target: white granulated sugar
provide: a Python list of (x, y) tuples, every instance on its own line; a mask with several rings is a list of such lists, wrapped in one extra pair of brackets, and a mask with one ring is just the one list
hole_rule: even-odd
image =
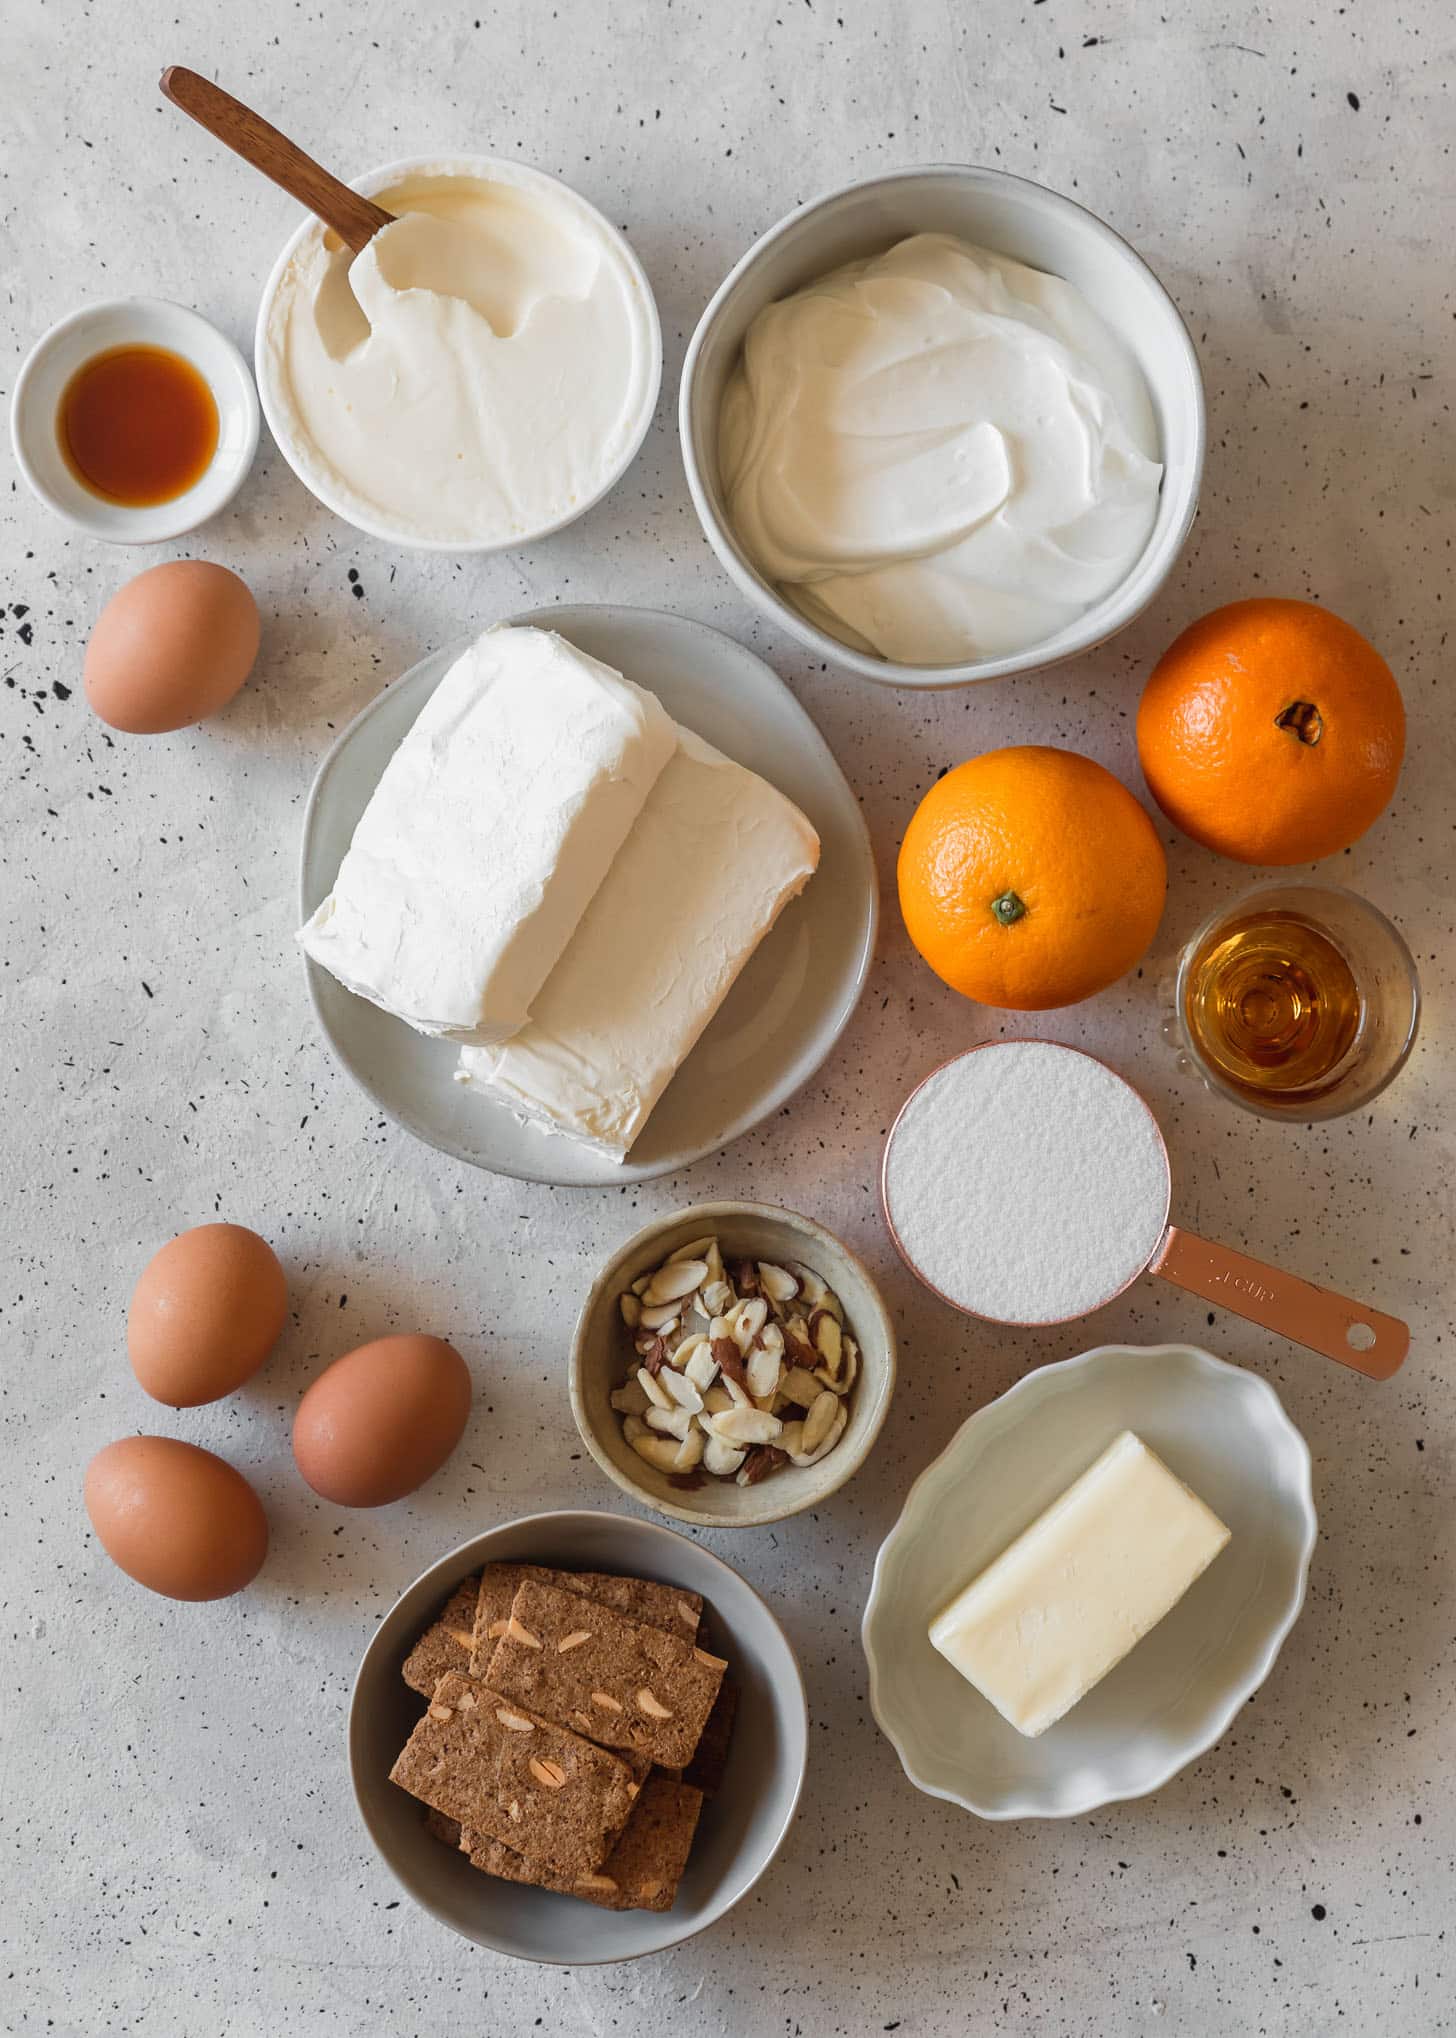
[(1166, 1220), (1170, 1186), (1166, 1156), (1154, 1117), (1135, 1091), (1098, 1060), (1052, 1043), (1007, 1042), (975, 1049), (933, 1074), (907, 1104), (888, 1145), (884, 1173), (885, 1206), (903, 1252), (925, 1279), (948, 1299), (979, 1314), (1009, 1323), (1041, 1323), (1082, 1315), (1109, 1299), (1140, 1272), (1155, 1252)]

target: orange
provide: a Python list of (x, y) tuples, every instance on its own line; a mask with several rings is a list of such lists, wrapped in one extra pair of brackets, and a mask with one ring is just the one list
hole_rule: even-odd
[(1183, 632), (1158, 662), (1143, 694), (1137, 721), (1137, 745), (1148, 788), (1168, 818), (1201, 845), (1246, 864), (1285, 865), (1315, 861), (1348, 847), (1373, 824), (1393, 795), (1403, 756), (1406, 718), (1397, 682), (1383, 658), (1353, 627), (1314, 603), (1262, 597), (1214, 610)]
[(1074, 753), (1044, 746), (1020, 746), (984, 753), (948, 773), (925, 796), (908, 826), (898, 861), (899, 901), (910, 938), (925, 961), (951, 987), (986, 1006), (1039, 1011), (1072, 1003), (1104, 989), (1136, 964), (1153, 940), (1165, 899), (1166, 857), (1152, 822), (1138, 801), (1103, 766)]

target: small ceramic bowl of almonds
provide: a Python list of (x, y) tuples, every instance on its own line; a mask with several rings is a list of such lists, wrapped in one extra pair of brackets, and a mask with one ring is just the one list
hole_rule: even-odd
[(762, 1525), (816, 1506), (850, 1477), (866, 1457), (887, 1413), (895, 1376), (894, 1334), (884, 1303), (867, 1269), (833, 1234), (806, 1217), (760, 1204), (709, 1203), (652, 1223), (625, 1243), (599, 1274), (581, 1311), (571, 1357), (571, 1397), (578, 1430), (595, 1460), (617, 1486), (672, 1518), (705, 1526)]

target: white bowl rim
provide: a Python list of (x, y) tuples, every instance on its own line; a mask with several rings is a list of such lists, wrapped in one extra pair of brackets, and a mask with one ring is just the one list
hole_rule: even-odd
[(531, 164), (476, 152), (439, 150), (392, 160), (346, 180), (351, 189), (367, 196), (400, 177), (432, 170), (476, 174), (488, 181), (492, 171), (506, 171), (513, 182), (538, 183), (564, 191), (598, 223), (630, 269), (646, 310), (653, 365), (637, 428), (623, 454), (596, 491), (551, 523), (502, 539), (479, 541), (425, 538), (348, 510), (302, 471), (292, 454), (291, 435), (275, 415), (264, 367), (268, 316), (284, 272), (306, 235), (319, 223), (313, 214), (305, 213), (277, 257), (264, 284), (254, 328), (254, 371), (259, 395), (271, 435), (292, 472), (307, 491), (329, 511), (364, 534), (408, 550), (466, 556), (487, 556), (533, 545), (561, 531), (593, 510), (625, 477), (638, 456), (654, 420), (661, 392), (664, 358), (660, 315), (653, 288), (641, 261), (624, 233), (570, 182)]
[[(648, 1221), (610, 1253), (599, 1268), (577, 1315), (568, 1364), (570, 1401), (578, 1432), (595, 1463), (626, 1496), (659, 1513), (698, 1528), (749, 1529), (767, 1526), (822, 1505), (863, 1467), (887, 1419), (898, 1376), (897, 1344), (893, 1320), (877, 1282), (861, 1258), (821, 1221), (783, 1206), (726, 1198), (685, 1207)], [(883, 1379), (878, 1408), (856, 1454), (844, 1464), (833, 1481), (790, 1505), (752, 1516), (722, 1514), (709, 1509), (692, 1510), (659, 1498), (627, 1477), (599, 1445), (586, 1416), (582, 1386), (582, 1344), (588, 1322), (602, 1303), (612, 1270), (656, 1236), (685, 1222), (718, 1218), (789, 1219), (804, 1226), (854, 1265), (876, 1306), (877, 1327), (883, 1342)], [(858, 1392), (863, 1380), (864, 1337), (859, 1335), (861, 1374), (854, 1391)]]
[[(729, 577), (760, 614), (787, 630), (812, 652), (879, 684), (923, 691), (941, 691), (1052, 669), (1094, 650), (1130, 625), (1156, 599), (1180, 556), (1198, 512), (1207, 443), (1206, 397), (1196, 348), (1181, 309), (1146, 257), (1090, 208), (1047, 185), (992, 166), (945, 162), (905, 166), (839, 186), (800, 204), (752, 242), (714, 292), (695, 327), (685, 355), (679, 390), (679, 442), (689, 490), (703, 533)], [(1162, 559), (1138, 600), (1118, 600), (1148, 554), (1147, 546), (1121, 583), (1073, 625), (1070, 639), (1047, 656), (1052, 637), (1012, 654), (942, 666), (909, 666), (862, 653), (814, 625), (746, 566), (713, 506), (699, 468), (693, 441), (692, 413), (697, 367), (705, 341), (721, 310), (752, 266), (801, 221), (851, 196), (863, 196), (908, 181), (934, 176), (957, 178), (975, 184), (1016, 186), (1078, 221), (1078, 229), (1104, 241), (1142, 270), (1171, 315), (1170, 333), (1179, 341), (1192, 399), (1193, 443), (1180, 512), (1159, 543)]]
[[(1306, 1601), (1310, 1564), (1318, 1535), (1310, 1449), (1268, 1379), (1194, 1345), (1178, 1343), (1143, 1344), (1105, 1344), (1027, 1372), (1006, 1391), (972, 1413), (910, 1485), (895, 1522), (876, 1555), (870, 1591), (861, 1622), (861, 1641), (868, 1668), (870, 1704), (875, 1720), (895, 1750), (907, 1779), (918, 1789), (996, 1823), (1022, 1818), (1052, 1820), (1079, 1817), (1110, 1804), (1135, 1801), (1154, 1793), (1220, 1741), (1240, 1709), (1266, 1681)], [(1020, 1798), (990, 1807), (967, 1794), (937, 1786), (918, 1773), (909, 1749), (882, 1709), (880, 1668), (871, 1633), (888, 1552), (901, 1533), (919, 1488), (975, 1425), (1046, 1377), (1088, 1369), (1103, 1359), (1131, 1352), (1152, 1360), (1169, 1357), (1192, 1360), (1196, 1369), (1237, 1376), (1267, 1398), (1275, 1423), (1293, 1444), (1301, 1472), (1300, 1491), (1302, 1534), (1296, 1589), (1283, 1616), (1272, 1628), (1252, 1676), (1233, 1687), (1206, 1734), (1189, 1743), (1142, 1787), (1108, 1796), (1094, 1794), (1053, 1811)]]
[(402, 1588), (378, 1623), (359, 1660), (352, 1683), (345, 1732), (345, 1750), (355, 1808), (373, 1849), (407, 1897), (446, 1928), (464, 1938), (452, 1920), (410, 1888), (373, 1829), (361, 1799), (356, 1778), (355, 1713), (362, 1715), (361, 1686), (368, 1661), (381, 1644), (387, 1624), (402, 1601), (441, 1570), (467, 1559), (465, 1576), (479, 1547), (505, 1531), (586, 1527), (598, 1532), (603, 1522), (625, 1526), (686, 1545), (713, 1570), (721, 1572), (749, 1594), (776, 1635), (794, 1677), (785, 1697), (801, 1729), (803, 1752), (783, 1816), (760, 1863), (738, 1893), (727, 1901), (714, 1900), (690, 1930), (656, 1948), (593, 1959), (541, 1957), (489, 1948), (500, 1957), (523, 1959), (538, 1965), (571, 1968), (615, 1965), (665, 1952), (698, 1936), (735, 1908), (753, 1890), (781, 1852), (800, 1805), (808, 1765), (810, 1742), (807, 1695), (797, 1655), (779, 1620), (757, 1588), (713, 1551), (663, 1524), (588, 1508), (547, 1510), (499, 1522), (454, 1546)]
[[(260, 433), (260, 400), (245, 359), (233, 341), (203, 314), (176, 301), (140, 294), (84, 302), (49, 326), (31, 346), (17, 375), (10, 403), (10, 436), (17, 467), (36, 499), (68, 525), (104, 542), (132, 545), (165, 544), (196, 530), (220, 513), (238, 490), (254, 462)], [(135, 313), (147, 313), (176, 328), (201, 329), (236, 377), (235, 397), (244, 419), (244, 437), (236, 452), (225, 461), (220, 447), (201, 478), (172, 502), (136, 507), (110, 503), (115, 522), (107, 524), (100, 515), (86, 517), (54, 494), (35, 469), (26, 447), (24, 423), (31, 384), (47, 355), (60, 340), (87, 323), (108, 317), (120, 319)], [(213, 473), (219, 478), (198, 505), (141, 533), (124, 528), (128, 513), (151, 518), (172, 507), (180, 510)], [(220, 406), (228, 393), (213, 389)]]

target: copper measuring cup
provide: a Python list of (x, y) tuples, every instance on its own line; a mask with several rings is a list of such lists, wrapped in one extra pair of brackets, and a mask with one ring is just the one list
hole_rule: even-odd
[[(1166, 1196), (1158, 1241), (1148, 1259), (1125, 1280), (1077, 1316), (1037, 1320), (1038, 1324), (1075, 1321), (1121, 1296), (1144, 1273), (1154, 1275), (1372, 1379), (1389, 1379), (1405, 1360), (1410, 1342), (1409, 1326), (1391, 1316), (1171, 1223), (1172, 1169), (1157, 1118), (1138, 1090), (1100, 1058), (1055, 1042), (987, 1041), (965, 1051), (966, 1055), (1018, 1044), (1035, 1044), (1096, 1061), (1112, 1079), (1131, 1092), (1147, 1115), (1165, 1164)], [(886, 1189), (886, 1167), (897, 1129), (921, 1088), (963, 1056), (954, 1056), (930, 1072), (904, 1102), (887, 1139), (880, 1177), (881, 1206), (892, 1241), (911, 1272), (960, 1313), (987, 1321), (1013, 1321), (988, 1317), (953, 1298), (927, 1280), (897, 1234)]]

